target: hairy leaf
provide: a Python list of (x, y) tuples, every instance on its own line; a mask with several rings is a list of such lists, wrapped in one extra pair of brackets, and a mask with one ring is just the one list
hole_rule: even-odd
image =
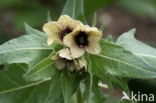
[(103, 39), (101, 42), (102, 51), (101, 54), (97, 55), (89, 55), (89, 60), (88, 58), (89, 65), (91, 69), (97, 76), (101, 78), (105, 78), (105, 75), (108, 74), (114, 75), (122, 77), (140, 78), (155, 78), (156, 76), (156, 68), (151, 67), (146, 64), (143, 60), (139, 58), (135, 55), (130, 52), (131, 51), (126, 50), (122, 47), (112, 43), (106, 42)]
[(84, 7), (83, 2), (83, 0), (67, 0), (67, 1), (62, 12), (62, 15), (68, 15), (75, 19), (82, 20), (80, 21), (86, 22), (86, 18), (85, 20), (83, 5)]
[(85, 78), (85, 93), (84, 94), (85, 98), (84, 98), (86, 101), (86, 103), (90, 103), (91, 101), (92, 91), (93, 87), (92, 89), (93, 85), (93, 76), (91, 72), (87, 74)]
[(64, 103), (62, 89), (61, 88), (62, 82), (61, 84), (61, 79), (62, 79), (60, 75), (61, 75), (61, 72), (59, 71), (56, 72), (58, 73), (54, 73), (56, 74), (52, 76), (51, 82), (48, 94), (46, 100), (45, 99), (44, 103)]
[(34, 67), (30, 68), (30, 69), (24, 76), (26, 80), (30, 81), (34, 81), (46, 78), (46, 77), (50, 77), (55, 74), (56, 70), (56, 69), (53, 64), (55, 62), (53, 61), (48, 57), (44, 59), (35, 65)]
[(95, 102), (96, 103), (104, 103), (105, 97), (103, 92), (102, 94), (102, 92), (98, 86), (99, 80), (100, 79), (96, 77), (96, 76), (94, 76), (93, 81), (93, 90), (94, 96), (92, 97)]
[(46, 38), (44, 33), (38, 31), (31, 28), (27, 25), (26, 28), (28, 35), (25, 35), (9, 41), (1, 45), (0, 46), (0, 64), (4, 64), (19, 63), (25, 63), (29, 65), (30, 68), (32, 66), (41, 60), (46, 57), (52, 52), (52, 48), (46, 45)]
[(25, 24), (25, 27), (27, 35), (22, 36), (18, 38), (11, 40), (8, 42), (0, 46), (0, 56), (1, 56), (0, 60), (0, 64), (5, 64), (20, 63), (24, 63), (28, 65), (28, 71), (25, 75), (25, 79), (29, 80), (30, 81), (35, 81), (43, 79), (47, 77), (51, 77), (54, 73), (55, 75), (55, 70), (56, 70), (53, 65), (53, 61), (50, 59), (53, 54), (62, 48), (62, 46), (58, 44), (55, 44), (51, 46), (46, 45), (47, 37), (44, 33), (34, 29), (29, 26), (30, 25)]
[(103, 39), (108, 42), (113, 43), (114, 41), (113, 37), (111, 36), (113, 35), (109, 35), (105, 37), (107, 38)]
[[(23, 79), (22, 74), (26, 71), (25, 66), (24, 66), (20, 64), (12, 64), (8, 67), (9, 68), (0, 72), (0, 103), (18, 103), (16, 102), (25, 103), (23, 102), (28, 103), (29, 101), (37, 99), (37, 96), (39, 96), (39, 94), (35, 96), (36, 93), (42, 92), (44, 94), (47, 92), (49, 91), (43, 88), (47, 88), (48, 85), (47, 84), (50, 79), (50, 78), (45, 79), (45, 80), (34, 82), (28, 82)], [(41, 103), (42, 100), (37, 102), (39, 103)], [(44, 87), (40, 87), (42, 86), (40, 84), (44, 85)], [(44, 97), (46, 96), (42, 95), (43, 97), (41, 98), (46, 98)], [(36, 90), (38, 87), (39, 91)], [(38, 103), (36, 102), (34, 102), (34, 103)], [(39, 97), (38, 99), (39, 100)]]
[[(59, 86), (58, 87), (60, 81), (59, 81), (57, 77), (58, 76), (53, 76), (51, 81), (51, 78), (46, 78), (40, 81), (34, 82), (29, 82), (25, 81), (22, 76), (26, 69), (24, 65), (20, 64), (12, 64), (7, 67), (9, 68), (0, 72), (0, 103), (62, 103), (62, 100), (64, 99), (61, 99), (62, 95), (62, 93)], [(59, 73), (57, 71), (56, 75)], [(53, 85), (53, 89), (51, 88)]]
[(47, 39), (47, 35), (44, 33), (38, 30), (34, 29), (31, 27), (26, 23), (25, 22), (25, 26), (26, 34), (30, 34), (37, 35), (42, 37), (42, 39), (46, 40)]
[(92, 24), (93, 27), (96, 27), (97, 25), (97, 13), (94, 13)]
[(78, 74), (79, 73), (69, 73), (65, 71), (62, 75), (61, 78), (61, 85), (64, 99), (65, 103), (69, 103), (69, 101), (71, 97), (75, 92), (78, 87), (81, 80), (82, 80), (83, 76)]
[(134, 29), (133, 29), (129, 31), (128, 32), (123, 34), (118, 38), (116, 43), (120, 45), (130, 51), (135, 55), (143, 60), (145, 63), (147, 65), (151, 68), (155, 68), (156, 70), (156, 49), (151, 47), (151, 46), (148, 45), (142, 42), (135, 39), (134, 35), (136, 30)]

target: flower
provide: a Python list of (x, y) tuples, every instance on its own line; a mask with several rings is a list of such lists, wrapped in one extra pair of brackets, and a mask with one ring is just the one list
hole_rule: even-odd
[[(73, 60), (69, 60), (65, 58), (61, 58), (60, 56), (57, 56), (57, 59), (53, 59), (53, 58), (51, 59), (55, 60), (55, 67), (60, 70), (65, 69), (65, 68), (72, 72), (74, 71), (78, 71), (85, 68), (86, 67), (82, 67), (82, 65), (79, 65), (78, 61)], [(55, 56), (54, 58), (56, 58)], [(80, 68), (81, 67), (83, 68)]]
[(87, 70), (86, 71), (87, 67), (87, 63), (86, 59), (82, 57), (83, 58), (79, 58), (78, 61), (78, 66), (80, 67), (76, 68), (79, 70), (84, 69), (86, 72)]
[(69, 71), (73, 72), (75, 69), (76, 71), (77, 65), (73, 60), (69, 60), (64, 58), (59, 57), (56, 61), (55, 59), (55, 67), (60, 70), (67, 68)]
[(76, 68), (76, 64), (74, 62), (71, 57), (69, 48), (64, 48), (66, 49), (63, 49), (59, 51), (58, 51), (56, 55), (52, 56), (52, 60), (56, 61), (55, 62), (55, 67), (60, 70), (65, 69), (63, 68), (67, 68), (71, 71), (74, 71), (74, 68)]
[(66, 46), (70, 48), (71, 52), (73, 58), (78, 58), (84, 54), (85, 52), (86, 51), (92, 54), (97, 54), (101, 52), (101, 47), (100, 49), (99, 41), (102, 37), (102, 32), (98, 30), (98, 29), (94, 27), (90, 27), (86, 25), (79, 25), (76, 29), (72, 30), (74, 31), (70, 33), (71, 34), (65, 36), (63, 40), (63, 42)]
[(82, 25), (82, 23), (80, 21), (76, 20), (73, 19), (66, 15), (62, 15), (58, 20), (58, 21), (49, 22), (45, 24), (44, 23), (43, 30), (48, 36), (48, 40), (47, 41), (48, 45), (50, 45), (55, 41), (62, 43), (64, 36), (72, 32), (78, 25)]
[(59, 69), (60, 70), (66, 68), (70, 71), (72, 72), (75, 71), (86, 70), (87, 66), (87, 62), (84, 58), (80, 58), (76, 60), (74, 59), (72, 59), (71, 54), (69, 48), (65, 48), (65, 49), (60, 50), (56, 55), (51, 58), (54, 60), (55, 60), (55, 67)]
[(72, 60), (71, 52), (70, 52), (69, 48), (65, 48), (65, 49), (60, 50), (58, 53), (61, 58), (66, 58), (64, 59)]

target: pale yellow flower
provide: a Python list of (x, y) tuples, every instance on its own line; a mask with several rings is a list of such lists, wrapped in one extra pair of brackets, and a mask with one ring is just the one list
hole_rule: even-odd
[(76, 20), (73, 19), (66, 15), (62, 15), (58, 20), (58, 21), (49, 22), (44, 25), (43, 27), (43, 31), (48, 35), (48, 39), (47, 41), (48, 45), (50, 45), (55, 41), (62, 43), (64, 36), (72, 32), (78, 25), (82, 25), (82, 23), (80, 21)]
[(87, 62), (84, 58), (80, 58), (76, 60), (71, 57), (71, 54), (69, 48), (65, 48), (65, 49), (60, 50), (56, 55), (51, 58), (55, 61), (55, 67), (61, 70), (62, 69), (66, 68), (70, 71), (73, 72), (74, 71), (78, 71), (82, 70), (86, 71), (87, 66)]
[(71, 55), (71, 53), (69, 49), (70, 48), (66, 48), (61, 50), (58, 52), (58, 55), (62, 58), (69, 59), (67, 60), (72, 60), (73, 59)]
[(71, 52), (73, 58), (78, 58), (84, 54), (86, 50), (89, 53), (93, 54), (97, 54), (101, 52), (101, 48), (99, 44), (99, 41), (102, 37), (102, 32), (97, 29), (98, 28), (92, 27), (81, 25), (79, 25), (76, 29), (72, 30), (74, 31), (72, 32), (68, 35), (65, 36), (63, 40), (63, 42), (66, 46), (70, 48)]
[[(65, 69), (67, 69), (72, 72), (75, 71), (80, 70), (80, 69), (77, 62), (73, 61), (75, 60), (70, 60), (63, 58), (62, 59), (59, 55), (58, 57), (55, 61), (55, 67), (60, 70)], [(79, 69), (77, 69), (78, 67), (79, 68)]]
[(57, 54), (51, 58), (51, 59), (55, 61), (55, 67), (60, 70), (67, 68), (68, 69), (71, 71), (75, 71), (74, 70), (76, 67), (76, 65), (73, 60), (68, 60), (70, 59), (63, 58), (60, 56), (58, 55), (61, 53), (59, 53)]
[(67, 66), (67, 62), (72, 61), (71, 53), (70, 52), (69, 48), (65, 48), (63, 49), (62, 49), (55, 54), (57, 55), (52, 56), (52, 60), (55, 60), (55, 65), (58, 69), (62, 69), (66, 67)]
[(79, 58), (78, 61), (78, 66), (80, 67), (77, 68), (78, 70), (81, 69), (79, 70), (84, 69), (86, 72), (87, 70), (86, 71), (87, 67), (87, 62), (85, 58)]

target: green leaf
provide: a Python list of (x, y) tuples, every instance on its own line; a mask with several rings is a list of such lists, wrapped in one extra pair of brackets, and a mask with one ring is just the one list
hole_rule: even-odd
[(115, 88), (119, 88), (123, 91), (124, 91), (128, 93), (129, 91), (127, 81), (126, 79), (120, 77), (109, 75), (107, 75), (104, 80), (104, 82), (110, 87), (108, 88), (114, 89)]
[(82, 20), (80, 21), (86, 22), (86, 20), (84, 14), (84, 8), (83, 10), (84, 6), (83, 8), (84, 4), (83, 6), (83, 0), (67, 0), (67, 1), (62, 12), (62, 15), (68, 15), (75, 19)]
[(104, 40), (108, 42), (113, 43), (114, 41), (113, 37), (111, 36), (113, 35), (108, 35)]
[(104, 31), (104, 30), (106, 26), (105, 24), (101, 24), (100, 28), (99, 29), (99, 30)]
[(51, 14), (49, 10), (47, 13), (47, 21), (50, 22), (52, 21)]
[(91, 72), (89, 70), (89, 74), (86, 75), (85, 80), (85, 97), (86, 103), (90, 103), (91, 101), (92, 90), (93, 88), (92, 89), (93, 85), (93, 76)]
[(62, 90), (61, 89), (61, 84), (62, 86), (61, 79), (61, 73), (62, 72), (58, 71), (54, 74), (56, 75), (53, 75), (51, 81), (49, 90), (46, 100), (45, 99), (44, 103), (64, 103)]
[(79, 85), (80, 81), (81, 81), (83, 76), (75, 73), (68, 73), (68, 70), (66, 73), (66, 71), (62, 74), (61, 79), (61, 85), (64, 99), (65, 103), (69, 103), (69, 101), (71, 97), (76, 91)]
[(24, 76), (26, 80), (31, 81), (35, 81), (46, 78), (46, 77), (50, 77), (55, 74), (56, 70), (56, 68), (54, 68), (54, 64), (53, 66), (54, 61), (50, 59), (52, 58), (48, 57), (44, 59), (38, 63), (33, 67), (29, 69), (29, 70)]
[[(50, 79), (51, 78), (47, 78), (41, 81), (33, 82), (28, 82), (23, 79), (22, 75), (25, 71), (26, 70), (24, 65), (18, 64), (13, 64), (9, 66), (8, 69), (4, 70), (0, 72), (0, 103), (20, 103), (27, 103), (31, 101), (37, 100), (40, 102), (32, 102), (35, 103), (42, 103), (42, 99), (45, 98), (44, 94), (49, 90), (46, 90), (46, 89), (48, 85), (49, 84), (47, 84)], [(37, 99), (37, 96), (38, 98), (40, 93), (41, 98), (42, 96), (41, 100)], [(42, 86), (40, 85), (41, 83), (42, 85)], [(37, 89), (39, 90), (36, 90)]]
[(29, 80), (30, 81), (35, 81), (40, 80), (45, 78), (50, 77), (54, 74), (55, 74), (55, 70), (56, 70), (53, 65), (53, 61), (50, 59), (52, 55), (62, 48), (62, 45), (56, 44), (49, 46), (46, 44), (47, 38), (47, 37), (44, 33), (34, 29), (29, 26), (30, 25), (25, 24), (25, 27), (27, 35), (22, 36), (18, 38), (11, 40), (8, 42), (0, 46), (0, 56), (1, 56), (0, 60), (0, 64), (5, 64), (20, 63), (24, 63), (28, 65), (28, 72), (24, 75), (25, 79)]
[(28, 71), (25, 75), (24, 73), (24, 78), (29, 81), (35, 81), (40, 80), (45, 78), (50, 77), (55, 74), (56, 70), (55, 65), (54, 67), (54, 62), (51, 58), (52, 56), (56, 54), (59, 50), (63, 48), (63, 46), (61, 44), (55, 43), (50, 47), (53, 48), (53, 52), (47, 57), (44, 58), (38, 62), (28, 69)]
[(25, 73), (26, 67), (25, 69), (25, 65), (19, 64), (12, 64), (8, 66), (8, 69), (1, 71), (0, 72), (0, 103), (63, 103), (61, 98), (63, 97), (62, 94), (62, 90), (61, 92), (59, 85), (60, 87), (60, 81), (57, 75), (60, 73), (58, 72), (57, 71), (54, 77), (53, 75), (51, 80), (51, 78), (46, 78), (40, 81), (32, 82), (28, 82), (21, 76)]
[(103, 103), (105, 99), (104, 93), (102, 93), (102, 92), (98, 86), (99, 80), (99, 78), (95, 76), (93, 76), (93, 91), (94, 95), (93, 99), (95, 102), (96, 103)]
[(139, 78), (155, 78), (156, 76), (156, 68), (153, 68), (147, 65), (143, 60), (139, 58), (135, 55), (130, 52), (131, 51), (126, 50), (122, 47), (112, 43), (107, 42), (103, 40), (101, 42), (101, 46), (102, 50), (101, 54), (95, 55), (89, 55), (88, 59), (89, 65), (93, 74), (94, 72), (98, 77), (103, 78), (108, 74), (122, 77)]
[(94, 75), (93, 76), (91, 75), (90, 77), (89, 73), (85, 79), (85, 83), (84, 81), (85, 85), (85, 89), (84, 94), (85, 100), (86, 102), (84, 103), (104, 103), (105, 97), (103, 92), (102, 94), (102, 92), (98, 86), (99, 81), (100, 79)]
[(97, 13), (94, 13), (92, 25), (94, 27), (98, 26), (97, 25)]
[(40, 36), (44, 39), (47, 39), (47, 35), (44, 33), (38, 30), (34, 29), (31, 27), (26, 23), (25, 24), (25, 29), (27, 34), (31, 34)]
[(142, 42), (137, 40), (138, 39), (135, 39), (134, 35), (136, 30), (134, 29), (131, 30), (123, 34), (118, 38), (116, 43), (120, 45), (130, 51), (135, 55), (140, 58), (145, 62), (145, 64), (152, 68), (155, 68), (156, 70), (156, 49), (151, 47), (151, 46), (148, 45)]
[(26, 27), (27, 33), (29, 33), (29, 35), (25, 35), (9, 41), (1, 45), (0, 46), (0, 64), (4, 64), (19, 63), (26, 63), (30, 67), (37, 63), (41, 60), (46, 57), (53, 51), (52, 48), (46, 45), (46, 39), (45, 35), (41, 32), (35, 30), (27, 26)]
[[(54, 64), (54, 62), (51, 58), (54, 54), (62, 48), (64, 47), (60, 44), (56, 43), (52, 44), (54, 45), (48, 46), (47, 47), (52, 48), (52, 52), (51, 50), (52, 53), (47, 56), (44, 57), (37, 62), (33, 63), (35, 64), (33, 65), (30, 67), (29, 67), (28, 71), (24, 76), (26, 80), (31, 81), (35, 81), (43, 79), (47, 77), (50, 77), (55, 74), (56, 70), (56, 69), (53, 64)], [(29, 26), (30, 25), (25, 24), (25, 29), (26, 27), (27, 34), (32, 34), (30, 33), (36, 34), (36, 35), (46, 39), (47, 37), (44, 33), (34, 29)], [(46, 43), (45, 45), (46, 47)]]

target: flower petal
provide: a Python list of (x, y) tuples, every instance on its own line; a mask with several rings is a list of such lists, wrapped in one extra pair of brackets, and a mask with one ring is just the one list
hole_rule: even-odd
[(64, 48), (66, 49), (63, 49), (59, 51), (59, 55), (60, 57), (65, 58), (69, 60), (72, 60), (71, 54), (69, 48)]
[(64, 60), (63, 59), (59, 59), (55, 61), (55, 65), (57, 69), (61, 70), (61, 69), (65, 68), (66, 64)]
[(73, 33), (71, 33), (69, 34), (64, 36), (63, 41), (63, 43), (68, 47), (72, 47), (70, 46), (76, 45), (74, 40)]
[(90, 45), (84, 49), (86, 50), (86, 51), (92, 54), (99, 54), (101, 52), (101, 48), (98, 42), (90, 42)]
[(88, 39), (89, 43), (88, 47), (85, 48), (87, 52), (91, 53), (92, 54), (97, 54), (101, 52), (101, 48), (99, 42), (102, 37), (102, 32), (100, 31), (96, 28), (93, 27), (89, 30), (91, 31), (88, 31), (89, 36)]
[(82, 25), (82, 23), (80, 21), (72, 19), (72, 18), (67, 15), (63, 15), (59, 18), (58, 23), (64, 27), (68, 27), (72, 29), (75, 29), (78, 25)]
[(73, 61), (69, 63), (67, 63), (67, 69), (71, 72), (73, 72), (75, 70), (76, 66), (76, 65)]
[(78, 58), (82, 56), (85, 52), (86, 51), (82, 48), (76, 47), (78, 46), (74, 46), (70, 48), (71, 52), (73, 58)]
[(50, 22), (46, 23), (43, 27), (43, 31), (48, 35), (48, 40), (47, 41), (48, 45), (50, 45), (55, 41), (61, 42), (61, 41), (58, 34), (61, 29), (57, 22)]
[(86, 62), (85, 58), (81, 58), (78, 60), (79, 64), (79, 69), (84, 69), (82, 68), (86, 69), (87, 67), (87, 60)]
[(63, 42), (66, 46), (70, 48), (71, 54), (73, 58), (77, 58), (83, 55), (85, 51), (83, 48), (78, 47), (75, 41), (74, 36), (77, 31), (73, 31), (73, 32), (69, 34), (64, 37)]
[(92, 41), (96, 42), (100, 40), (102, 37), (102, 32), (95, 28), (93, 28), (87, 33), (90, 34), (88, 39), (90, 43), (91, 40)]
[(51, 45), (55, 40), (53, 38), (49, 37), (48, 36), (47, 43), (49, 45)]
[(61, 59), (60, 58), (57, 54), (53, 56), (50, 58), (53, 60)]

